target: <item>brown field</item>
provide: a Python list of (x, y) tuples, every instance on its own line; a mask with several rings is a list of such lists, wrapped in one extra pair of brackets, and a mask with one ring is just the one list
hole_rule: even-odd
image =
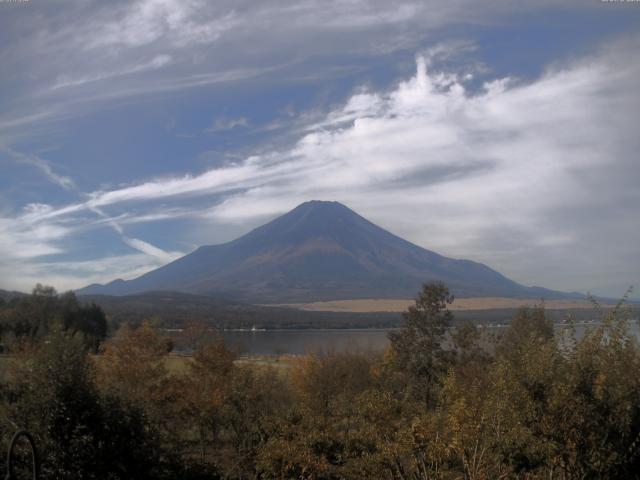
[[(276, 306), (285, 306), (307, 311), (348, 312), (354, 313), (377, 312), (400, 312), (405, 310), (409, 305), (413, 304), (414, 300), (408, 299), (355, 299), (351, 300), (341, 300), (305, 303), (280, 304)], [(478, 297), (476, 298), (460, 298), (455, 300), (450, 309), (455, 311), (474, 310), (485, 310), (515, 308), (540, 304), (540, 300), (497, 297)], [(585, 300), (550, 300), (544, 302), (544, 306), (549, 309), (588, 309), (593, 308), (592, 302)]]
[[(243, 356), (236, 359), (234, 363), (239, 366), (260, 367), (274, 367), (284, 372), (288, 369), (292, 367), (297, 357), (294, 355), (256, 355), (252, 356)], [(184, 355), (175, 353), (171, 353), (165, 357), (165, 366), (170, 374), (181, 375), (187, 373), (192, 357), (189, 355)]]

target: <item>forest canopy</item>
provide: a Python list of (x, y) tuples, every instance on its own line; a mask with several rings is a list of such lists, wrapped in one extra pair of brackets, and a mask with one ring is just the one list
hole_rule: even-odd
[(105, 339), (107, 334), (107, 321), (103, 310), (93, 302), (86, 304), (79, 302), (75, 294), (70, 291), (59, 295), (53, 287), (37, 284), (32, 291), (31, 295), (16, 296), (7, 301), (0, 299), (0, 333), (3, 349), (20, 350), (27, 343), (31, 344), (36, 343), (47, 337), (53, 329), (60, 329), (72, 335), (80, 334), (89, 345), (96, 349), (101, 341)]
[(415, 304), (404, 313), (404, 327), (390, 335), (389, 347), (382, 354), (356, 351), (282, 358), (268, 364), (240, 359), (219, 339), (204, 341), (194, 335), (194, 354), (188, 358), (172, 355), (162, 332), (145, 323), (136, 327), (125, 326), (101, 344), (98, 355), (94, 354), (87, 327), (92, 317), (69, 296), (58, 296), (41, 289), (2, 312), (30, 308), (35, 314), (50, 311), (24, 331), (34, 340), (30, 347), (13, 355), (0, 380), (0, 437), (4, 445), (18, 426), (31, 431), (42, 454), (42, 479), (195, 479), (214, 478), (237, 479), (472, 479), (525, 478), (529, 479), (640, 478), (640, 350), (630, 322), (634, 321), (624, 303), (602, 313), (602, 319), (582, 336), (576, 335), (571, 321), (556, 330), (541, 307), (520, 309), (503, 336), (492, 337), (472, 323), (455, 323), (448, 306), (452, 299), (445, 284), (426, 284)]

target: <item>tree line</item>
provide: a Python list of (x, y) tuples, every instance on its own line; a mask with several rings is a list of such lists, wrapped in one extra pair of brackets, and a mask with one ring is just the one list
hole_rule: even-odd
[(102, 309), (94, 303), (84, 304), (78, 301), (74, 293), (70, 291), (60, 295), (53, 287), (38, 284), (33, 290), (31, 295), (24, 295), (15, 297), (9, 300), (0, 299), (0, 337), (2, 342), (0, 346), (2, 351), (19, 351), (30, 345), (37, 345), (43, 339), (47, 338), (53, 327), (60, 328), (72, 336), (77, 335), (82, 337), (87, 346), (95, 350), (107, 335), (107, 319)]
[(171, 368), (168, 341), (148, 323), (134, 328), (125, 325), (101, 345), (97, 356), (83, 329), (66, 327), (62, 315), (13, 358), (0, 380), (0, 436), (5, 443), (17, 426), (32, 431), (42, 452), (42, 478), (61, 479), (435, 479), (640, 479), (640, 352), (636, 338), (630, 331), (630, 314), (623, 303), (603, 314), (602, 321), (581, 337), (572, 332), (570, 322), (560, 335), (542, 308), (521, 308), (503, 335), (489, 342), (480, 329), (469, 323), (452, 327), (453, 316), (447, 307), (454, 299), (444, 284), (425, 284), (414, 305), (404, 312), (404, 327), (390, 334), (390, 345), (384, 353), (348, 352), (298, 357), (277, 366), (240, 362), (220, 339), (205, 342), (194, 336), (194, 355)]

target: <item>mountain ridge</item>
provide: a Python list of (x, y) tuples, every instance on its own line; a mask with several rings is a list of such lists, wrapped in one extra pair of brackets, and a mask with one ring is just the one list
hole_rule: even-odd
[(470, 260), (448, 258), (407, 241), (376, 225), (340, 203), (314, 200), (299, 205), (294, 209), (232, 241), (216, 245), (201, 246), (191, 253), (164, 266), (128, 281), (119, 279), (104, 285), (92, 285), (76, 291), (81, 294), (127, 295), (152, 290), (171, 290), (218, 296), (235, 300), (259, 303), (290, 301), (315, 301), (362, 298), (412, 298), (423, 283), (430, 280), (443, 280), (457, 296), (499, 296), (533, 298), (555, 298), (576, 296), (539, 287), (525, 287), (483, 264)]

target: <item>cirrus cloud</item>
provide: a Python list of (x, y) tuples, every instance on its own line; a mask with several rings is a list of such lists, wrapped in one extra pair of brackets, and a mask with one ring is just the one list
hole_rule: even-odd
[[(154, 210), (159, 200), (180, 210), (182, 203), (199, 198), (215, 198), (215, 206), (196, 209), (197, 220), (222, 225), (240, 221), (250, 227), (312, 198), (340, 200), (373, 220), (419, 244), (448, 255), (483, 261), (521, 282), (561, 289), (591, 290), (609, 295), (637, 281), (640, 238), (634, 207), (640, 199), (637, 187), (640, 142), (635, 131), (640, 102), (636, 86), (640, 64), (628, 61), (640, 42), (635, 38), (623, 40), (561, 67), (555, 66), (536, 79), (496, 78), (477, 86), (469, 75), (433, 68), (429, 57), (418, 55), (415, 75), (386, 90), (359, 89), (341, 105), (326, 114), (321, 121), (302, 126), (303, 134), (290, 147), (261, 153), (230, 165), (201, 173), (146, 180), (123, 187), (92, 192), (82, 202), (53, 208), (33, 208), (28, 214), (31, 228), (65, 228), (50, 238), (70, 235), (72, 219), (98, 208), (124, 216), (129, 208)], [(23, 238), (20, 230), (8, 228), (5, 243), (9, 246)]]

